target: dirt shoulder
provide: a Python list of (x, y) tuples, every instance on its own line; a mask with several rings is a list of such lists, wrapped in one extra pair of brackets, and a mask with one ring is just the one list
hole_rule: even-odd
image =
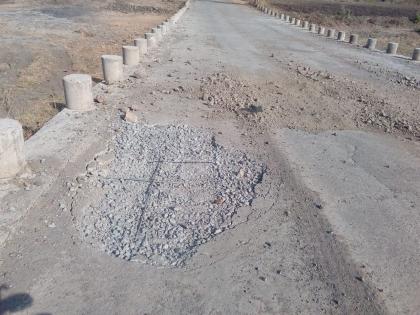
[(142, 36), (144, 32), (169, 17), (183, 5), (184, 0), (164, 1), (129, 1), (116, 1), (34, 1), (0, 1), (0, 43), (3, 48), (0, 54), (0, 117), (11, 117), (20, 121), (23, 125), (26, 137), (29, 137), (40, 128), (53, 116), (64, 107), (61, 80), (64, 75), (76, 72), (91, 74), (97, 82), (100, 78), (100, 54), (119, 54), (122, 44), (131, 43), (135, 37)]

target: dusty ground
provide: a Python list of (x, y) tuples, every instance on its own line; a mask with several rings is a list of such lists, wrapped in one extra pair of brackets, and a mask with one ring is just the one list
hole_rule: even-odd
[(412, 55), (413, 49), (420, 45), (420, 4), (417, 0), (411, 1), (356, 1), (300, 0), (296, 1), (280, 0), (266, 0), (267, 5), (293, 16), (310, 21), (319, 25), (334, 28), (338, 31), (345, 31), (347, 34), (347, 40), (350, 33), (360, 34), (361, 42), (365, 43), (368, 37), (374, 37), (378, 38), (378, 49), (386, 50), (385, 49), (388, 42), (400, 42), (399, 53), (408, 56)]
[[(114, 86), (97, 85), (95, 93), (104, 99), (95, 111), (82, 114), (64, 111), (25, 143), (33, 176), (21, 178), (2, 188), (0, 232), (9, 232), (0, 253), (3, 289), (1, 311), (5, 313), (20, 306), (22, 314), (108, 314), (415, 314), (419, 308), (420, 256), (418, 244), (420, 191), (418, 187), (420, 155), (419, 64), (318, 37), (264, 15), (242, 2), (195, 1), (181, 23), (141, 65), (127, 70), (127, 80)], [(139, 117), (135, 126), (122, 120), (127, 109)], [(174, 254), (187, 253), (182, 263), (168, 266)], [(261, 180), (253, 182), (256, 165), (265, 168)], [(244, 194), (249, 203), (238, 203)]]
[(18, 120), (24, 125), (26, 138), (30, 136), (63, 107), (63, 96), (61, 80), (64, 75), (76, 72), (91, 74), (96, 80), (100, 80), (100, 54), (120, 54), (121, 46), (125, 43), (131, 43), (134, 37), (142, 36), (145, 31), (158, 24), (172, 14), (182, 5), (183, 0), (163, 1), (136, 0), (131, 1), (17, 1), (0, 1), (0, 43), (3, 48), (0, 53), (0, 117), (9, 116)]

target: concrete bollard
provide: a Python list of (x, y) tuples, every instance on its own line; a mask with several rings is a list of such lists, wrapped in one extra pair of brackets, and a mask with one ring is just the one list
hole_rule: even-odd
[(285, 21), (288, 22), (290, 22), (290, 16), (286, 15), (285, 17)]
[(264, 8), (264, 13), (267, 14), (268, 12), (268, 8)]
[(63, 78), (64, 95), (65, 97), (66, 107), (71, 110), (80, 111), (88, 111), (94, 109), (92, 89), (92, 79), (90, 75), (82, 74), (70, 74)]
[(134, 45), (138, 47), (139, 49), (139, 54), (141, 55), (145, 55), (147, 52), (147, 39), (143, 38), (136, 38), (134, 41)]
[(327, 32), (327, 37), (330, 38), (334, 38), (335, 34), (335, 30), (333, 29), (328, 29)]
[(269, 10), (268, 13), (271, 17), (272, 14), (272, 10)]
[(390, 42), (389, 44), (388, 42), (386, 53), (389, 54), (395, 55), (397, 52), (399, 44), (394, 42)]
[(163, 37), (162, 34), (161, 30), (157, 27), (153, 28), (152, 29), (152, 33), (155, 34), (155, 37), (157, 41), (161, 41)]
[(136, 46), (123, 46), (122, 49), (123, 57), (123, 61), (124, 65), (131, 66), (133, 66), (139, 64), (140, 59), (140, 55), (139, 48)]
[(285, 19), (285, 15), (283, 14), (284, 13), (280, 14), (280, 19), (283, 20)]
[(123, 59), (121, 56), (111, 55), (103, 55), (102, 57), (101, 55), (103, 73), (104, 79), (105, 80), (107, 84), (112, 84), (116, 82), (121, 81), (123, 78)]
[(162, 35), (165, 35), (166, 34), (166, 30), (163, 24), (163, 23), (157, 26), (161, 31)]
[(24, 147), (24, 140), (22, 126), (18, 121), (10, 119), (0, 119), (0, 179), (9, 179), (15, 177), (24, 167), (26, 163), (23, 149)]
[(304, 21), (302, 27), (304, 29), (308, 29), (309, 25), (309, 22), (308, 21)]
[(150, 48), (151, 48), (155, 47), (157, 44), (157, 42), (154, 34), (152, 33), (145, 33), (145, 38), (147, 41), (148, 50)]
[(301, 24), (301, 20), (300, 19), (296, 19), (295, 21), (295, 25), (298, 26), (302, 25)]
[(345, 39), (345, 32), (341, 31), (339, 31), (338, 34), (337, 40), (340, 41), (344, 41)]
[(279, 13), (277, 12), (275, 12), (274, 17), (279, 18)]
[(294, 24), (295, 24), (296, 20), (296, 18), (291, 18), (291, 22), (289, 23)]
[(369, 50), (374, 50), (376, 47), (377, 39), (375, 38), (368, 38), (366, 48), (371, 49)]
[(413, 52), (412, 59), (412, 60), (416, 61), (420, 61), (420, 48), (415, 48)]
[(353, 45), (357, 45), (358, 43), (358, 38), (359, 38), (358, 34), (351, 34), (350, 36), (349, 43)]
[(321, 35), (325, 35), (325, 27), (320, 26), (318, 30), (318, 34)]
[(316, 24), (312, 24), (314, 23), (310, 24), (309, 29), (310, 32), (316, 32)]

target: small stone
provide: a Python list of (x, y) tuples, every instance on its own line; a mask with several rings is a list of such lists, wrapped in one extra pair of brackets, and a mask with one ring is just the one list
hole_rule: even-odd
[(125, 121), (133, 123), (137, 123), (138, 122), (138, 118), (137, 117), (133, 112), (129, 110), (129, 111), (126, 112), (124, 118)]
[(105, 102), (105, 100), (104, 96), (100, 95), (96, 96), (94, 100), (96, 103), (100, 103), (100, 104)]

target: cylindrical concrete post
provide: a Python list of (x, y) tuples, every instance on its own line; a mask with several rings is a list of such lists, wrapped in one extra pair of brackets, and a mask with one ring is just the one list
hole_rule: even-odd
[(10, 119), (0, 119), (0, 179), (7, 179), (12, 178), (18, 174), (24, 167), (26, 163), (23, 149), (24, 145), (24, 140), (22, 126), (18, 121)]
[(279, 17), (279, 13), (277, 12), (275, 12), (274, 17), (278, 18)]
[(152, 48), (156, 46), (157, 42), (154, 34), (152, 33), (145, 33), (145, 39), (147, 40), (147, 44), (148, 48)]
[(320, 26), (318, 30), (318, 34), (320, 35), (324, 35), (325, 33), (325, 27)]
[(123, 59), (121, 56), (111, 55), (103, 55), (102, 57), (101, 55), (103, 73), (104, 79), (105, 80), (107, 84), (112, 84), (116, 82), (121, 81), (123, 78)]
[(316, 24), (312, 24), (314, 23), (310, 24), (309, 29), (310, 32), (316, 32)]
[(269, 10), (268, 13), (270, 15), (272, 15), (272, 10)]
[(140, 55), (139, 48), (136, 46), (123, 46), (122, 49), (123, 57), (123, 61), (124, 65), (131, 66), (137, 65), (139, 63), (140, 59)]
[(166, 32), (165, 28), (163, 24), (161, 24), (156, 27), (159, 28), (161, 31), (162, 35), (165, 35), (166, 33)]
[(147, 52), (147, 40), (143, 38), (136, 38), (134, 41), (134, 45), (138, 47), (139, 49), (139, 54), (142, 55), (146, 54)]
[(304, 21), (302, 27), (304, 29), (308, 29), (309, 25), (309, 22), (308, 21)]
[(368, 38), (366, 48), (371, 49), (369, 50), (374, 50), (376, 48), (377, 40), (376, 38)]
[(283, 20), (284, 20), (285, 16), (283, 13), (281, 14), (280, 15), (280, 19)]
[(355, 45), (359, 44), (358, 43), (358, 38), (359, 38), (358, 34), (351, 34), (350, 36), (349, 43)]
[(333, 29), (328, 29), (327, 32), (327, 37), (330, 38), (334, 38), (335, 34), (335, 30)]
[(92, 86), (92, 79), (90, 75), (82, 74), (70, 74), (63, 78), (64, 95), (65, 97), (66, 107), (71, 110), (80, 111), (86, 111), (94, 109), (93, 101)]
[(295, 21), (295, 25), (298, 26), (302, 25), (301, 24), (301, 20), (300, 19), (296, 19)]
[(264, 8), (264, 13), (267, 14), (268, 12), (268, 8)]
[(162, 33), (160, 29), (156, 27), (154, 28), (152, 28), (152, 33), (155, 34), (156, 40), (158, 41), (162, 40), (163, 36), (162, 38)]
[(296, 20), (296, 18), (291, 18), (291, 24), (295, 24)]
[(338, 34), (337, 40), (340, 41), (344, 41), (345, 39), (345, 32), (341, 31), (339, 31)]
[(290, 22), (290, 16), (286, 15), (285, 17), (285, 21), (288, 22)]
[(390, 42), (389, 44), (388, 42), (386, 53), (389, 54), (395, 55), (397, 52), (399, 44), (394, 42)]
[(420, 61), (420, 48), (415, 48), (413, 52), (412, 59), (412, 60), (416, 61)]

